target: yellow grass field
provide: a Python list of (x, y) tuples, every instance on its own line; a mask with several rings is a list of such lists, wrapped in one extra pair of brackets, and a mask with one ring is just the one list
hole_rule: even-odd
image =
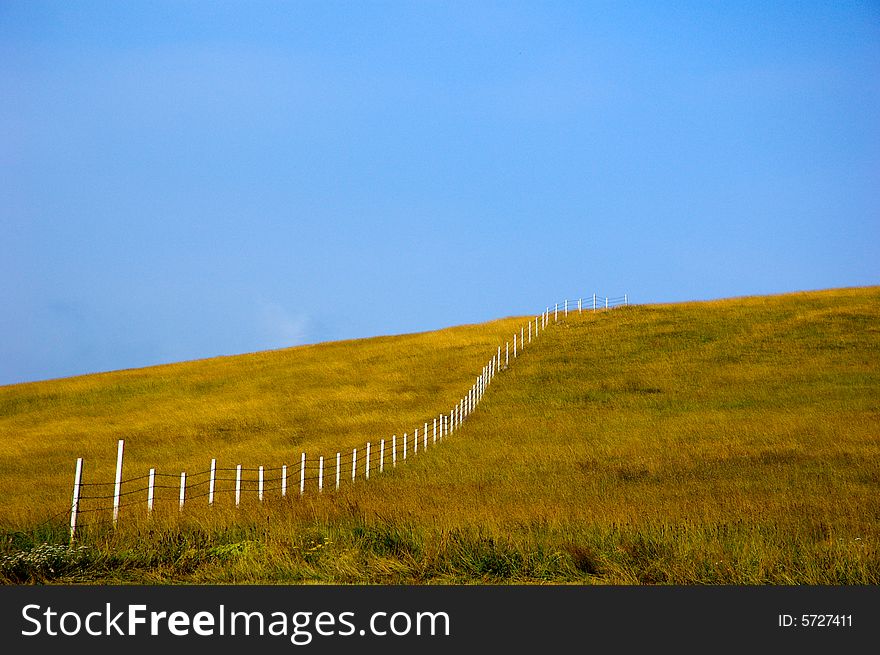
[[(532, 317), (519, 317), (421, 334), (340, 342), (0, 388), (0, 518), (3, 536), (0, 578), (8, 582), (271, 583), (341, 582), (346, 583), (552, 582), (594, 584), (878, 584), (880, 572), (880, 287), (665, 305), (637, 306), (560, 317), (496, 377), (478, 408), (455, 435), (416, 454), (378, 475), (378, 444), (447, 412), (469, 388), (492, 354)], [(154, 466), (172, 488), (183, 471), (202, 472), (214, 457), (223, 469), (242, 464), (248, 477), (243, 505), (236, 509), (226, 480), (213, 508), (198, 494), (178, 513), (176, 488), (161, 489), (153, 518), (147, 519), (144, 480), (132, 481), (116, 530), (107, 523), (108, 512), (84, 512), (75, 548), (67, 548), (67, 527), (75, 459), (85, 457), (84, 482), (112, 483), (118, 438), (126, 442), (124, 478), (142, 477)], [(329, 465), (322, 494), (310, 478), (303, 498), (297, 491), (300, 452), (334, 461), (336, 451), (362, 450), (368, 440), (373, 448), (373, 474), (350, 483), (350, 467), (337, 493)], [(257, 502), (252, 468), (290, 466), (291, 490), (283, 500), (275, 487)]]

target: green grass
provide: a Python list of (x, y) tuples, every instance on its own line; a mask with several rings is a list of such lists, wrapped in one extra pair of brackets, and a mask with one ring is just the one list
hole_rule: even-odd
[(204, 470), (213, 456), (221, 466), (295, 465), (303, 449), (316, 458), (405, 432), (453, 406), (491, 355), (526, 319), (515, 318), (430, 333), (329, 344), (0, 388), (0, 497), (5, 540), (1, 545), (0, 578), (8, 582), (391, 583), (805, 584), (879, 584), (880, 573), (880, 287), (660, 306), (638, 306), (560, 318), (493, 382), (479, 408), (458, 433), (392, 471), (327, 493), (280, 499), (276, 491), (260, 506), (251, 493), (238, 510), (224, 494), (213, 509), (191, 502), (180, 516), (169, 491), (151, 521), (140, 506), (124, 509), (117, 530), (102, 524), (82, 529), (75, 550), (51, 547), (67, 543), (64, 511), (70, 500), (74, 459), (85, 456), (87, 481), (112, 481), (116, 439), (126, 438), (126, 477), (145, 474), (150, 466), (169, 473)]

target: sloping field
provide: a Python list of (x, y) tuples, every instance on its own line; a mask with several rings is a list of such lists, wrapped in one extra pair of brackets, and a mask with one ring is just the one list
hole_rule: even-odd
[(211, 456), (228, 465), (295, 465), (301, 451), (325, 455), (407, 431), (450, 407), (468, 389), (487, 358), (527, 319), (511, 319), (432, 333), (347, 342), (27, 385), (0, 388), (0, 506), (7, 531), (0, 570), (7, 581), (264, 582), (535, 582), (729, 584), (879, 584), (880, 568), (880, 287), (575, 313), (553, 325), (496, 378), (476, 411), (456, 434), (392, 470), (329, 492), (248, 502), (236, 510), (229, 501), (145, 518), (143, 511), (123, 511), (117, 530), (104, 526), (84, 531), (76, 551), (38, 544), (66, 544), (65, 517), (36, 526), (69, 504), (75, 456), (86, 458), (86, 478), (112, 481), (117, 438), (126, 438), (126, 476), (158, 470), (204, 470)]

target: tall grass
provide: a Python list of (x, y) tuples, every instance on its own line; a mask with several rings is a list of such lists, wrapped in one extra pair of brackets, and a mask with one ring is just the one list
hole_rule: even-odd
[[(243, 507), (188, 505), (181, 516), (170, 502), (148, 520), (140, 506), (123, 515), (117, 530), (99, 524), (82, 532), (79, 549), (46, 566), (41, 544), (64, 544), (63, 521), (33, 526), (69, 501), (73, 458), (84, 451), (95, 475), (111, 481), (116, 437), (127, 436), (127, 470), (204, 468), (210, 456), (253, 464), (293, 463), (299, 450), (330, 452), (405, 431), (449, 407), (466, 390), (485, 359), (525, 319), (514, 319), (427, 334), (334, 344), (0, 389), (0, 480), (7, 533), (0, 573), (6, 581), (267, 582), (469, 583), (552, 582), (647, 584), (875, 584), (880, 583), (880, 395), (880, 288), (867, 288), (625, 309), (562, 317), (494, 382), (477, 411), (455, 436), (386, 474), (332, 491), (257, 503), (251, 493)], [(28, 496), (39, 479), (58, 485), (42, 499)], [(41, 435), (52, 435), (58, 456)]]

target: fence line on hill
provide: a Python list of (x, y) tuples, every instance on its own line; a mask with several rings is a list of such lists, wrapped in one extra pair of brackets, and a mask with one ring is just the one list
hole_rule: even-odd
[[(309, 457), (303, 451), (295, 464), (272, 467), (218, 467), (216, 458), (211, 459), (210, 468), (194, 473), (161, 473), (152, 467), (146, 475), (123, 479), (124, 439), (118, 440), (116, 470), (114, 482), (85, 482), (83, 478), (83, 457), (76, 459), (72, 500), (68, 513), (70, 521), (70, 543), (73, 544), (79, 517), (112, 513), (112, 519), (96, 520), (88, 523), (88, 527), (111, 523), (116, 526), (122, 509), (142, 505), (150, 517), (155, 509), (156, 492), (172, 492), (181, 513), (187, 503), (206, 497), (208, 506), (214, 506), (217, 495), (234, 494), (235, 506), (240, 507), (244, 493), (255, 494), (262, 503), (267, 493), (278, 492), (281, 498), (305, 495), (308, 481), (311, 490), (321, 494), (329, 488), (338, 491), (343, 481), (356, 482), (359, 477), (369, 480), (371, 471), (379, 474), (433, 448), (458, 431), (475, 410), (495, 377), (509, 366), (537, 336), (570, 312), (598, 311), (628, 305), (628, 296), (603, 297), (593, 296), (556, 303), (522, 325), (503, 346), (499, 344), (466, 393), (444, 413), (437, 414), (410, 431), (374, 442), (367, 442), (364, 448), (336, 452), (333, 459)], [(99, 501), (96, 507), (82, 507), (85, 501)]]

